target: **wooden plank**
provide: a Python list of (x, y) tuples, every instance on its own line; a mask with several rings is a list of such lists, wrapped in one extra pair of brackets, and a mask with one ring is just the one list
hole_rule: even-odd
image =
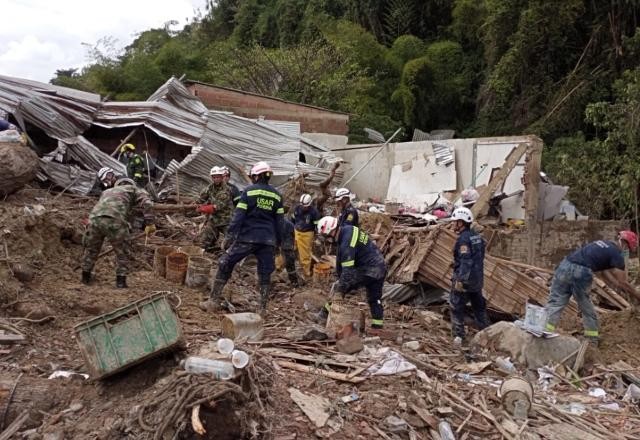
[(536, 429), (536, 432), (546, 438), (557, 440), (573, 440), (577, 439), (586, 440), (601, 440), (603, 437), (578, 428), (568, 423), (557, 423), (553, 424), (548, 424), (541, 426)]
[(298, 364), (291, 362), (277, 360), (276, 364), (283, 368), (285, 368), (301, 372), (318, 375), (340, 381), (352, 383), (357, 384), (362, 382), (366, 380), (366, 378), (360, 377), (349, 377), (348, 375), (331, 371), (324, 370), (316, 368)]
[(274, 357), (285, 358), (308, 362), (315, 364), (319, 364), (345, 368), (357, 368), (361, 365), (356, 365), (348, 363), (339, 362), (329, 359), (321, 359), (317, 357), (304, 355), (296, 353), (287, 352), (277, 349), (266, 348), (262, 348), (260, 351), (268, 354)]
[(541, 162), (543, 143), (540, 138), (535, 137), (532, 142), (527, 155), (527, 159), (525, 164), (524, 179), (525, 193), (524, 197), (525, 207), (525, 222), (528, 234), (527, 241), (527, 262), (532, 265), (535, 261), (535, 246), (536, 232), (538, 223), (538, 210)]
[(488, 210), (490, 200), (498, 189), (504, 182), (518, 162), (528, 149), (528, 145), (525, 143), (520, 143), (516, 148), (511, 151), (505, 160), (505, 162), (498, 172), (491, 180), (481, 194), (471, 210), (476, 219), (486, 214)]
[(0, 334), (0, 344), (9, 344), (20, 343), (25, 342), (26, 339), (25, 336), (21, 335), (7, 333), (4, 333)]

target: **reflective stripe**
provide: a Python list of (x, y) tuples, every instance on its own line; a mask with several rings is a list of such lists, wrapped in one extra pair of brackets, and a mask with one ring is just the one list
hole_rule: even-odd
[(248, 207), (248, 205), (244, 202), (239, 202), (236, 207), (240, 209), (244, 209), (245, 211)]
[(142, 177), (144, 176), (140, 173), (134, 173), (134, 177)]
[(324, 304), (324, 309), (325, 309), (329, 312), (331, 307), (331, 303), (329, 302), (328, 302)]
[(277, 201), (281, 201), (281, 196), (276, 193), (271, 191), (259, 189), (257, 189), (253, 190), (247, 191), (247, 195), (250, 196), (262, 195), (267, 197), (271, 197), (277, 200)]
[(312, 223), (315, 225), (317, 225), (319, 221), (317, 220)]
[(239, 200), (240, 200), (240, 196), (236, 196), (238, 197), (233, 198), (234, 203), (235, 202)]
[(355, 247), (357, 243), (359, 234), (359, 228), (357, 227), (353, 227), (352, 237), (351, 238), (350, 247)]
[(278, 208), (276, 212), (278, 214), (284, 214), (284, 208)]
[(556, 326), (550, 323), (547, 323), (545, 327), (547, 329), (545, 330), (554, 331), (556, 327), (554, 327)]
[(584, 333), (585, 336), (590, 337), (598, 337), (599, 335), (599, 331), (597, 330), (585, 330)]
[(355, 265), (355, 261), (353, 260), (347, 260), (349, 261), (342, 262), (341, 265), (343, 267), (353, 267)]
[(377, 325), (382, 326), (383, 324), (383, 319), (371, 319), (371, 324), (373, 325)]

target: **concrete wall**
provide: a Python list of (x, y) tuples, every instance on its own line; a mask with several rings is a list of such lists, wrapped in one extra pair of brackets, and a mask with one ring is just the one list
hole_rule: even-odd
[[(535, 231), (535, 248), (536, 258), (534, 265), (546, 268), (552, 269), (567, 255), (582, 245), (599, 239), (610, 240), (615, 239), (617, 232), (628, 227), (627, 223), (620, 221), (592, 221), (567, 221), (543, 222), (541, 233), (538, 226)], [(489, 244), (488, 253), (494, 256), (520, 262), (527, 263), (528, 251), (528, 232), (526, 228), (496, 231), (492, 238), (490, 232), (484, 234)]]
[(347, 135), (349, 118), (347, 114), (339, 113), (310, 106), (302, 105), (278, 99), (226, 88), (212, 86), (204, 84), (187, 82), (187, 87), (191, 93), (199, 97), (207, 108), (232, 112), (237, 115), (249, 118), (256, 119), (262, 116), (267, 120), (290, 121), (300, 122), (302, 132), (326, 133), (340, 135)]

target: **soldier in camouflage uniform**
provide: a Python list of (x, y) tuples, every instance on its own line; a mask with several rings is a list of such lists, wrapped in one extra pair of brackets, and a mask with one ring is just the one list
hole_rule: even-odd
[(202, 235), (203, 248), (208, 252), (212, 252), (215, 248), (219, 237), (225, 234), (233, 212), (234, 207), (231, 190), (224, 180), (226, 172), (223, 167), (216, 166), (211, 169), (210, 174), (213, 182), (205, 188), (200, 194), (198, 199), (198, 203), (205, 203), (209, 206), (212, 205), (215, 207), (208, 211), (202, 207), (198, 210), (208, 214), (205, 226)]
[(89, 226), (84, 237), (84, 243), (85, 249), (82, 261), (82, 282), (88, 285), (91, 281), (92, 271), (99, 254), (105, 237), (111, 243), (116, 255), (116, 287), (121, 288), (126, 288), (126, 277), (128, 270), (131, 247), (129, 233), (131, 227), (129, 221), (132, 211), (137, 208), (142, 210), (146, 226), (145, 233), (152, 234), (155, 230), (154, 219), (151, 211), (152, 203), (146, 191), (135, 186), (131, 179), (120, 179), (114, 188), (105, 190), (89, 215)]

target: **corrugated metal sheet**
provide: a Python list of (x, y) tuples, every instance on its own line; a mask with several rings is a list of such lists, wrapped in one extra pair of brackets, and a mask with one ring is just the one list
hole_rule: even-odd
[(265, 120), (258, 120), (259, 123), (270, 126), (283, 133), (287, 134), (291, 136), (301, 136), (300, 122), (285, 121)]
[(437, 165), (444, 166), (450, 165), (450, 164), (454, 163), (453, 151), (448, 145), (444, 144), (432, 143), (432, 147), (434, 152)]
[(38, 178), (43, 181), (50, 180), (70, 192), (86, 195), (91, 191), (96, 181), (96, 173), (84, 170), (75, 165), (68, 165), (55, 162), (48, 157), (40, 159), (40, 168), (37, 174)]

